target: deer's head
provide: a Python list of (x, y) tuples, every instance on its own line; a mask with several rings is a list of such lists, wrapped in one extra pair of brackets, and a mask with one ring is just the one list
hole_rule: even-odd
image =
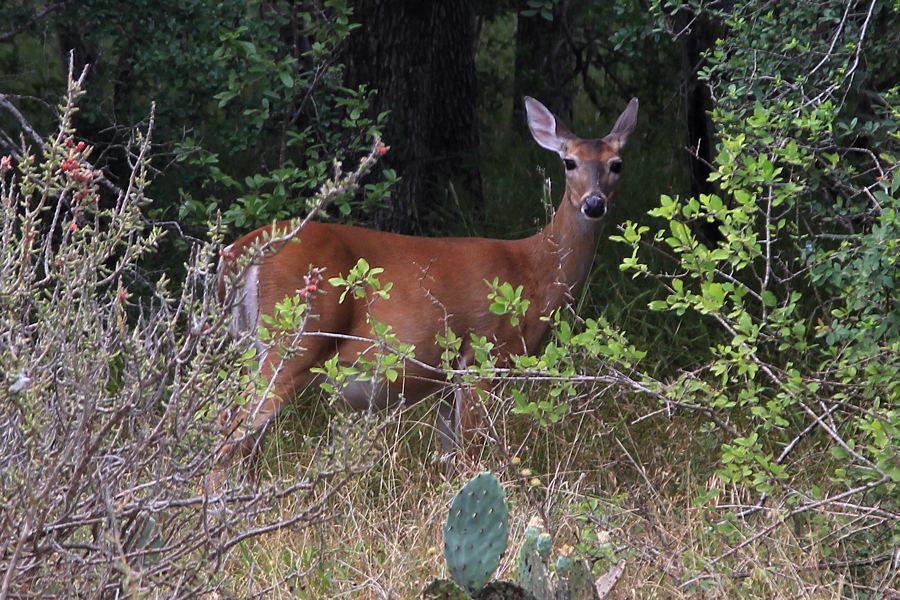
[(526, 97), (525, 102), (529, 127), (534, 138), (539, 145), (558, 154), (562, 160), (566, 170), (566, 190), (563, 202), (567, 202), (587, 220), (595, 221), (603, 218), (608, 212), (623, 164), (620, 153), (635, 126), (638, 110), (638, 99), (632, 99), (615, 124), (611, 132), (602, 139), (585, 140), (576, 136), (542, 104), (533, 98)]

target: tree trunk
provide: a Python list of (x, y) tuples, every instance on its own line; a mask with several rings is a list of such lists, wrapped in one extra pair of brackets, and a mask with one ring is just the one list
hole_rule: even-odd
[[(709, 180), (712, 162), (711, 135), (707, 114), (710, 94), (707, 85), (699, 79), (698, 74), (704, 62), (703, 54), (709, 47), (709, 26), (705, 21), (686, 8), (681, 7), (673, 16), (674, 30), (681, 32), (679, 39), (682, 49), (682, 70), (684, 78), (686, 127), (689, 152), (689, 165), (691, 196), (696, 198), (700, 196), (715, 193), (715, 187)], [(703, 221), (697, 226), (697, 234), (701, 241), (709, 247), (714, 247), (724, 240), (720, 231), (718, 221)]]
[(568, 17), (567, 2), (554, 5), (553, 21), (549, 21), (540, 15), (526, 16), (519, 14), (517, 19), (515, 69), (514, 74), (513, 128), (521, 134), (530, 139), (528, 131), (523, 100), (524, 96), (531, 96), (539, 100), (566, 124), (571, 126), (574, 112), (574, 91), (575, 55), (565, 36), (564, 27)]
[(373, 224), (379, 229), (403, 233), (419, 233), (438, 229), (441, 216), (462, 209), (465, 216), (479, 217), (482, 212), (483, 202), (478, 154), (479, 142), (476, 109), (477, 93), (474, 54), (474, 19), (470, 4), (464, 0), (357, 0), (353, 19), (362, 24), (349, 36), (345, 57), (348, 88), (364, 84), (377, 91), (373, 104), (375, 114), (390, 111), (384, 130), (384, 143), (391, 149), (379, 163), (380, 169), (395, 169), (401, 180), (393, 189), (388, 208), (373, 211)]
[(675, 30), (683, 32), (679, 38), (682, 49), (682, 69), (684, 80), (687, 139), (690, 150), (690, 171), (691, 193), (693, 197), (713, 192), (713, 188), (709, 181), (711, 158), (710, 133), (706, 114), (709, 94), (706, 84), (699, 80), (698, 73), (704, 62), (703, 54), (708, 48), (706, 27), (702, 20), (685, 8), (681, 8), (674, 16)]

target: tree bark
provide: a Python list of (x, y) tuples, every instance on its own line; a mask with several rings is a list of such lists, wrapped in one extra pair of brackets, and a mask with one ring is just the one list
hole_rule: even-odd
[(526, 16), (519, 14), (517, 19), (514, 81), (513, 128), (524, 136), (529, 138), (523, 96), (531, 96), (539, 100), (567, 125), (571, 126), (574, 113), (574, 79), (576, 62), (574, 52), (567, 40), (564, 29), (568, 15), (568, 2), (561, 2), (554, 6), (553, 21), (549, 21), (540, 15)]
[(371, 217), (375, 228), (402, 233), (421, 233), (438, 229), (442, 215), (460, 209), (477, 218), (484, 211), (478, 155), (479, 141), (476, 108), (477, 95), (474, 53), (474, 18), (469, 2), (462, 0), (357, 0), (353, 19), (362, 24), (349, 35), (344, 61), (347, 66), (346, 82), (349, 88), (364, 84), (376, 90), (373, 108), (375, 114), (391, 111), (383, 131), (384, 143), (391, 149), (379, 163), (380, 169), (394, 169), (401, 179), (393, 189), (388, 208), (375, 210)]
[[(711, 134), (707, 113), (710, 95), (707, 85), (699, 79), (699, 72), (705, 61), (703, 54), (709, 47), (709, 25), (701, 18), (685, 7), (681, 7), (673, 16), (674, 31), (680, 32), (679, 39), (682, 50), (682, 69), (684, 80), (685, 117), (689, 152), (689, 165), (691, 196), (696, 197), (715, 193), (715, 187), (709, 180), (712, 161)], [(701, 241), (709, 247), (714, 247), (724, 240), (719, 227), (719, 221), (703, 221), (697, 225), (697, 234)]]
[(698, 73), (704, 62), (703, 54), (708, 48), (706, 25), (687, 8), (681, 8), (674, 16), (674, 25), (676, 30), (681, 32), (679, 39), (682, 50), (682, 69), (684, 80), (687, 139), (690, 150), (690, 173), (691, 193), (692, 197), (712, 193), (713, 188), (709, 181), (711, 159), (710, 132), (706, 113), (707, 109), (709, 94), (706, 84), (699, 80)]

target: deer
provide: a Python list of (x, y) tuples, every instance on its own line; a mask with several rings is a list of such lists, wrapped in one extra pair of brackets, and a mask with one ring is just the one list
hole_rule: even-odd
[[(357, 411), (405, 406), (438, 396), (437, 425), (444, 457), (453, 457), (465, 443), (471, 443), (482, 425), (478, 389), (492, 393), (499, 382), (491, 379), (478, 380), (471, 388), (449, 380), (442, 363), (446, 348), (438, 340), (452, 331), (461, 343), (452, 367), (463, 370), (475, 363), (472, 335), (491, 341), (497, 366), (507, 365), (510, 356), (536, 353), (550, 332), (549, 316), (559, 308), (572, 305), (579, 297), (589, 275), (623, 165), (620, 154), (636, 124), (639, 100), (633, 98), (616, 121), (610, 133), (601, 139), (579, 139), (537, 99), (524, 98), (529, 129), (536, 144), (558, 155), (565, 167), (566, 187), (558, 208), (545, 228), (528, 238), (511, 240), (465, 237), (415, 237), (326, 222), (310, 221), (277, 251), (254, 256), (239, 278), (235, 277), (239, 259), (261, 243), (289, 227), (288, 222), (262, 227), (224, 248), (219, 271), (219, 293), (222, 298), (231, 285), (240, 288), (232, 303), (232, 326), (244, 331), (258, 348), (259, 373), (269, 384), (270, 392), (257, 401), (224, 410), (220, 417), (225, 438), (216, 461), (225, 466), (238, 449), (245, 456), (260, 442), (268, 423), (303, 390), (326, 380), (320, 366), (337, 356), (338, 364), (351, 366), (378, 351), (373, 341), (372, 320), (390, 327), (398, 341), (414, 346), (414, 360), (405, 360), (400, 376), (393, 380), (365, 378), (345, 382), (339, 391), (345, 403)], [(257, 328), (279, 303), (300, 293), (306, 298), (311, 319), (306, 321), (299, 352), (287, 354), (260, 341)], [(358, 298), (348, 294), (342, 299), (342, 290), (321, 278), (321, 273), (346, 275), (361, 259), (381, 270), (379, 280), (393, 284), (388, 294)], [(490, 281), (521, 286), (521, 298), (528, 302), (524, 315), (517, 319), (490, 311)]]

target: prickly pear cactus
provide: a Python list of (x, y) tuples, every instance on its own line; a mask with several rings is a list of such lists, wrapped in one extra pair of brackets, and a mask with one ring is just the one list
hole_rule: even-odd
[(452, 579), (473, 596), (487, 584), (500, 562), (500, 558), (507, 548), (509, 529), (508, 509), (501, 486), (492, 473), (481, 473), (469, 481), (454, 498), (444, 529), (444, 553)]
[(561, 550), (556, 563), (556, 572), (558, 577), (557, 598), (561, 600), (597, 600), (598, 597), (590, 571), (583, 560), (572, 556), (574, 549), (570, 546), (564, 546)]
[(553, 600), (554, 597), (550, 583), (548, 570), (546, 565), (552, 545), (552, 537), (544, 532), (539, 517), (533, 517), (529, 522), (524, 534), (524, 538), (517, 559), (518, 582), (525, 588), (529, 590), (537, 600)]
[(544, 531), (539, 518), (533, 517), (526, 529), (524, 539), (518, 555), (518, 575), (521, 586), (531, 592), (536, 600), (598, 600), (590, 571), (582, 559), (573, 556), (573, 548), (567, 545), (562, 548), (556, 562), (554, 575), (550, 573), (548, 566), (553, 541), (551, 536)]

